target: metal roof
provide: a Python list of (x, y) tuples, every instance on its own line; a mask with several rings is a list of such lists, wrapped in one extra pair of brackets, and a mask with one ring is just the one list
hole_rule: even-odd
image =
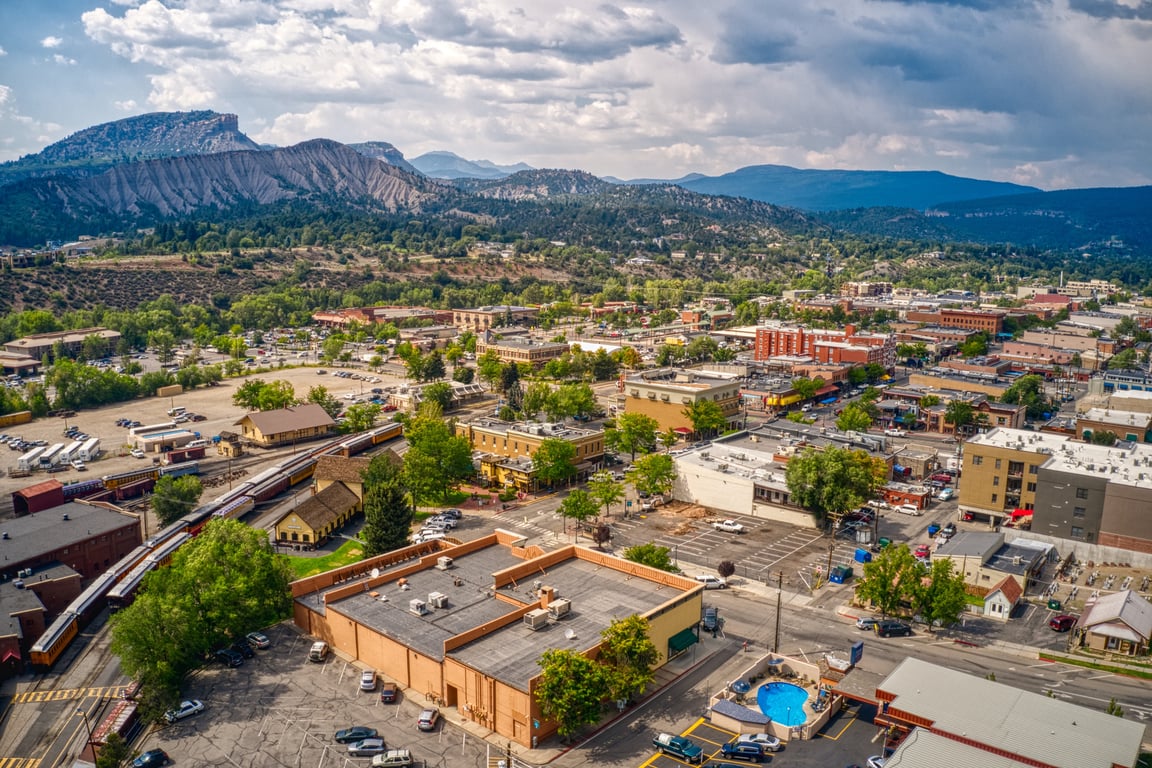
[[(1144, 725), (1097, 711), (953, 670), (910, 657), (904, 660), (878, 687), (878, 696), (881, 692), (895, 696), (889, 707), (931, 721), (930, 729), (973, 741), (989, 750), (995, 750), (1056, 768), (1111, 768), (1115, 765), (1133, 766), (1139, 754)], [(963, 763), (943, 761), (934, 765), (967, 765)], [(978, 764), (983, 768), (991, 764), (985, 759)], [(906, 766), (922, 764), (908, 762)]]
[(69, 545), (131, 526), (140, 526), (136, 518), (101, 507), (72, 501), (38, 513), (6, 520), (0, 523), (0, 530), (5, 536), (0, 539), (0, 554), (10, 563), (19, 563), (32, 561), (39, 557)]

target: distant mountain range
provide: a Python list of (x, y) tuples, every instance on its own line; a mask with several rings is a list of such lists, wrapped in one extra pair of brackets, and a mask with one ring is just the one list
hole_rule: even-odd
[[(819, 171), (768, 165), (752, 166), (715, 177), (693, 174), (673, 180), (604, 180), (579, 171), (552, 171), (466, 160), (450, 152), (431, 152), (408, 161), (396, 147), (384, 141), (345, 145), (322, 138), (285, 148), (261, 147), (238, 130), (237, 116), (206, 112), (149, 114), (85, 129), (30, 156), (0, 166), (0, 244), (32, 245), (43, 241), (154, 224), (167, 218), (195, 216), (218, 219), (284, 203), (379, 213), (452, 211), (451, 215), (531, 221), (539, 237), (565, 238), (546, 232), (551, 215), (560, 227), (580, 227), (573, 207), (596, 208), (595, 217), (630, 229), (616, 234), (642, 240), (659, 235), (664, 226), (652, 227), (647, 210), (664, 209), (664, 220), (675, 221), (678, 206), (708, 220), (810, 229), (820, 225), (861, 235), (1027, 245), (1064, 249), (1107, 247), (1152, 254), (1152, 187), (1044, 192), (1031, 187), (957, 177), (937, 172)], [(564, 209), (550, 205), (547, 216), (535, 208), (512, 212), (507, 206), (530, 205), (562, 199)], [(638, 212), (636, 221), (604, 212), (614, 205)], [(780, 206), (819, 214), (784, 215)], [(670, 224), (668, 234), (685, 235)]]

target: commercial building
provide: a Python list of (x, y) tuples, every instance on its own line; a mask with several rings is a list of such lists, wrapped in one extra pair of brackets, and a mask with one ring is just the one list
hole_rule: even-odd
[(453, 311), (452, 324), (462, 331), (470, 331), (478, 333), (494, 328), (518, 325), (531, 325), (540, 313), (539, 307), (527, 307), (508, 305), (495, 305), (469, 309), (457, 309)]
[(45, 566), (20, 570), (16, 578), (0, 581), (0, 681), (23, 671), (31, 646), (56, 616), (82, 591), (80, 575), (66, 565), (53, 564)]
[(0, 522), (0, 580), (15, 578), (18, 571), (28, 568), (33, 569), (55, 563), (67, 565), (87, 580), (98, 575), (143, 542), (141, 524), (137, 517), (125, 514), (102, 502), (91, 503), (71, 501), (46, 511)]
[(875, 723), (906, 735), (884, 765), (890, 768), (938, 768), (942, 766), (995, 766), (999, 768), (1134, 768), (1139, 758), (1145, 725), (1055, 698), (1024, 690), (926, 662), (912, 656), (905, 660), (874, 689), (879, 708)]
[(476, 351), (479, 356), (493, 350), (502, 362), (526, 363), (537, 367), (551, 360), (562, 357), (569, 352), (570, 345), (566, 343), (540, 341), (524, 338), (506, 338), (498, 339), (487, 333), (477, 341)]
[(559, 439), (571, 444), (575, 450), (573, 462), (578, 476), (586, 476), (600, 467), (604, 452), (604, 431), (600, 429), (587, 429), (552, 423), (508, 422), (493, 418), (481, 418), (468, 423), (456, 423), (456, 433), (469, 441), (480, 474), (490, 485), (528, 491), (536, 490), (538, 484), (534, 465), (531, 458), (546, 439)]
[(926, 325), (951, 327), (971, 330), (988, 334), (993, 337), (1003, 331), (1003, 322), (1006, 312), (1002, 310), (998, 311), (954, 308), (940, 308), (932, 311), (918, 310), (909, 310), (905, 315), (905, 320)]
[(1145, 443), (1152, 442), (1152, 414), (1133, 411), (1128, 411), (1097, 407), (1078, 414), (1076, 424), (1076, 435), (1086, 440), (1090, 440), (1093, 434), (1111, 432), (1117, 439)]
[(242, 437), (247, 442), (263, 447), (271, 447), (318, 439), (328, 436), (334, 430), (335, 422), (321, 406), (316, 404), (304, 404), (282, 409), (249, 413), (233, 424), (241, 428)]
[(91, 327), (69, 331), (35, 334), (4, 343), (4, 348), (8, 353), (21, 354), (39, 360), (46, 355), (50, 358), (55, 357), (56, 345), (60, 344), (65, 355), (74, 356), (82, 350), (85, 340), (93, 336), (99, 343), (99, 348), (102, 354), (108, 354), (114, 351), (121, 336), (120, 332), (101, 327)]
[(567, 649), (595, 658), (602, 632), (614, 620), (636, 615), (648, 619), (649, 637), (658, 651), (657, 668), (696, 642), (702, 608), (701, 583), (583, 547), (569, 546), (550, 552), (525, 544), (517, 534), (499, 530), (482, 538), (442, 549), (439, 541), (415, 545), (292, 583), (295, 625), (406, 688), (413, 700), (435, 702), (503, 739), (531, 747), (556, 732), (556, 724), (544, 716), (535, 695), (542, 671), (536, 662), (549, 649)]
[(424, 307), (384, 306), (373, 306), (324, 311), (319, 311), (313, 314), (312, 319), (322, 326), (345, 328), (353, 324), (368, 325), (379, 323), (389, 323), (400, 326), (416, 323), (439, 324), (448, 324), (453, 322), (453, 312), (449, 310), (441, 310)]
[(755, 361), (766, 361), (783, 356), (806, 356), (819, 363), (835, 365), (848, 364), (858, 366), (874, 364), (889, 370), (896, 365), (896, 339), (894, 335), (860, 332), (851, 324), (842, 329), (811, 329), (801, 325), (775, 322), (757, 326), (754, 355)]
[(734, 375), (687, 369), (663, 368), (638, 372), (627, 377), (624, 381), (625, 410), (630, 413), (641, 413), (655, 419), (661, 431), (672, 429), (683, 434), (692, 434), (693, 426), (685, 411), (698, 401), (711, 401), (720, 407), (729, 428), (739, 427), (743, 422), (742, 404), (739, 378)]
[(1006, 543), (1003, 532), (969, 532), (960, 532), (938, 547), (932, 555), (933, 559), (947, 558), (952, 561), (955, 572), (963, 576), (965, 583), (972, 594), (983, 597), (995, 588), (1001, 587), (1005, 577), (1013, 580), (1021, 593), (1026, 591), (1046, 563), (1052, 548), (1045, 545), (1028, 543), (1021, 541)]

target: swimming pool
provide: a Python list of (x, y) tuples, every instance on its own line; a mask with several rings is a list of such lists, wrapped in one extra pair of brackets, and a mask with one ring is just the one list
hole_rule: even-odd
[(804, 705), (808, 698), (808, 694), (805, 689), (790, 683), (782, 682), (770, 682), (759, 687), (757, 694), (757, 702), (763, 714), (771, 718), (774, 722), (789, 726), (803, 725), (806, 721), (807, 716), (804, 710)]

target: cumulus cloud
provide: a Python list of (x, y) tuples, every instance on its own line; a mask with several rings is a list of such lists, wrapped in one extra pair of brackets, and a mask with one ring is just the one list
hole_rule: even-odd
[(1117, 183), (1152, 182), (1152, 92), (1147, 88), (1151, 3), (1141, 0), (742, 0), (636, 2), (615, 0), (125, 0), (111, 0), (81, 16), (87, 37), (138, 67), (149, 86), (147, 109), (211, 108), (236, 112), (256, 139), (285, 145), (321, 135), (345, 141), (387, 139), (411, 156), (434, 148), (542, 166), (580, 167), (603, 175), (675, 177), (688, 172), (717, 173), (762, 162), (837, 168), (936, 168), (957, 174), (1059, 185), (1113, 175)]
[(7, 51), (1, 46), (0, 47), (0, 57), (6, 56), (7, 55)]
[(69, 66), (73, 66), (77, 64), (77, 60), (60, 54), (55, 54), (52, 58), (53, 62), (59, 65)]
[(60, 47), (64, 42), (62, 38), (54, 36), (47, 36), (40, 41), (40, 44), (43, 48), (52, 49)]

